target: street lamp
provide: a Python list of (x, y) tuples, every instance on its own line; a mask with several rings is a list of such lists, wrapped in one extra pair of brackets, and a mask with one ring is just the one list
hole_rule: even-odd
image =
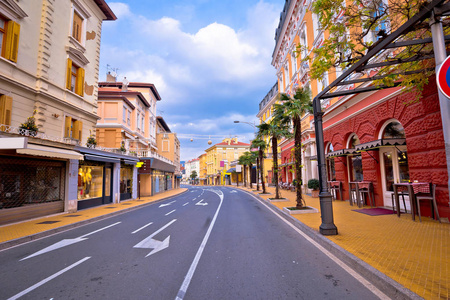
[(243, 121), (239, 121), (237, 120), (233, 122), (236, 123), (244, 123), (249, 125), (253, 127), (254, 131), (254, 137), (256, 137), (256, 126), (254, 122), (252, 123)]

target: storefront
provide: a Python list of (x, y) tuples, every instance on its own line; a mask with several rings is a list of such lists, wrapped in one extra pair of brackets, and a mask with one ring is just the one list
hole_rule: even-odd
[(135, 163), (131, 162), (128, 163), (122, 162), (120, 170), (120, 201), (130, 199), (132, 198), (133, 176), (133, 171)]
[(141, 168), (138, 169), (140, 180), (139, 187), (141, 196), (152, 196), (159, 193), (169, 190), (173, 189), (174, 176), (175, 166), (163, 161), (156, 158), (145, 157), (140, 160), (144, 163)]

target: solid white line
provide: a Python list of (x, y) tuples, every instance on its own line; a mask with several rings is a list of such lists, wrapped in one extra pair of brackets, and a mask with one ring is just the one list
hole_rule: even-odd
[(93, 234), (99, 232), (103, 230), (111, 227), (121, 223), (122, 222), (119, 222), (112, 224), (108, 226), (102, 228), (94, 231), (90, 233), (84, 235), (78, 238), (83, 238)]
[(186, 202), (186, 203), (182, 205), (185, 206), (189, 204), (189, 202)]
[(271, 209), (264, 202), (260, 201), (260, 203), (264, 205), (268, 209), (275, 215), (283, 221), (303, 237), (331, 259), (348, 273), (378, 297), (381, 299), (386, 299), (386, 300), (390, 299), (389, 297), (359, 274), (342, 261), (311, 238), (299, 229), (276, 213)]
[(220, 202), (211, 223), (201, 244), (187, 273), (178, 293), (175, 299), (177, 300), (181, 300), (183, 299), (192, 278), (199, 261), (208, 240), (211, 232), (216, 220), (223, 201), (223, 193), (221, 197), (218, 193), (220, 198)]
[(164, 215), (166, 216), (176, 211), (177, 210), (173, 210), (171, 211)]
[(14, 300), (19, 298), (25, 295), (35, 289), (39, 287), (53, 279), (62, 274), (77, 266), (78, 265), (91, 258), (92, 257), (85, 257), (79, 261), (54, 274), (46, 278), (30, 287), (23, 291), (9, 298), (8, 300)]
[(154, 223), (152, 222), (149, 223), (136, 230), (132, 232), (132, 234), (136, 233), (150, 225)]

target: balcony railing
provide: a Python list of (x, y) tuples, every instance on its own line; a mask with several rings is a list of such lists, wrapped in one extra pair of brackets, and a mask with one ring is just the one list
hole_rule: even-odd
[(2, 132), (21, 135), (21, 136), (32, 137), (56, 142), (63, 143), (71, 145), (80, 145), (80, 141), (76, 139), (70, 138), (54, 137), (41, 132), (37, 132), (32, 130), (23, 129), (19, 127), (16, 127), (9, 125), (0, 124), (0, 132)]

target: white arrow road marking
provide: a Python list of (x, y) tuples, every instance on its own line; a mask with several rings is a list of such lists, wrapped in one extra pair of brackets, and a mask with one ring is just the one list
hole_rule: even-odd
[(64, 273), (77, 266), (78, 265), (91, 258), (92, 257), (86, 257), (73, 264), (54, 274), (46, 278), (30, 287), (23, 291), (9, 298), (8, 300), (14, 300), (19, 298), (25, 295), (30, 292), (46, 283)]
[(133, 248), (146, 248), (148, 249), (153, 248), (153, 250), (145, 257), (147, 257), (164, 249), (168, 247), (170, 239), (170, 234), (164, 241), (160, 241), (153, 239), (153, 237), (166, 228), (176, 221), (178, 219), (174, 219), (168, 223), (152, 234), (134, 246)]
[(189, 202), (186, 202), (186, 203), (182, 205), (185, 206), (189, 204)]
[(237, 191), (235, 190), (233, 190), (229, 193), (237, 193)]
[(25, 260), (32, 257), (64, 247), (73, 244), (83, 241), (88, 239), (86, 237), (93, 234), (101, 231), (121, 223), (122, 222), (118, 222), (116, 223), (115, 223), (92, 232), (76, 238), (72, 239), (65, 239), (45, 248), (26, 257), (20, 260), (21, 261)]
[(170, 202), (165, 204), (161, 204), (159, 207), (159, 208), (171, 205), (171, 204), (176, 202), (177, 201), (172, 201)]
[(152, 222), (149, 223), (136, 230), (132, 232), (132, 234), (136, 233), (150, 225), (154, 223)]
[(205, 200), (203, 199), (201, 199), (200, 201), (195, 204), (195, 205), (199, 205), (204, 206), (209, 204), (201, 201)]
[(169, 215), (177, 210), (173, 210), (165, 214), (165, 216)]

